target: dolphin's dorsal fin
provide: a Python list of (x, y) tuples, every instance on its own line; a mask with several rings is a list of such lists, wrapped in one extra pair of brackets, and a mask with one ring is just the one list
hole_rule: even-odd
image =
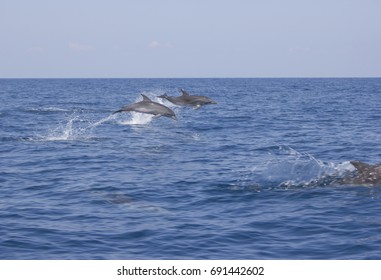
[(184, 89), (180, 89), (180, 93), (181, 92), (183, 96), (189, 96), (189, 92), (188, 94)]
[(370, 165), (360, 161), (352, 161), (350, 162), (359, 172), (363, 172), (365, 169), (369, 169)]
[(153, 101), (145, 95), (143, 94), (141, 94), (143, 98), (143, 101)]

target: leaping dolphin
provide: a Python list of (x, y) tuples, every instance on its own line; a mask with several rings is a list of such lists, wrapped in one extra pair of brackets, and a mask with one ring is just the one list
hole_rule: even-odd
[(343, 179), (344, 183), (347, 184), (372, 185), (373, 186), (378, 185), (376, 186), (381, 186), (381, 164), (375, 164), (373, 165), (369, 164), (359, 161), (351, 161), (350, 163), (356, 168), (356, 172), (355, 172), (354, 176), (346, 178)]
[(195, 109), (199, 109), (201, 106), (209, 104), (216, 104), (218, 103), (209, 98), (204, 96), (192, 95), (191, 95), (183, 89), (179, 89), (182, 94), (181, 96), (177, 96), (177, 97), (173, 96), (169, 96), (166, 94), (157, 97), (166, 99), (172, 103), (176, 105), (183, 106), (191, 106), (195, 108)]
[(175, 120), (177, 120), (177, 119), (174, 112), (169, 108), (159, 103), (153, 101), (143, 94), (141, 94), (143, 98), (143, 100), (139, 102), (128, 105), (114, 112), (113, 114), (121, 112), (130, 112), (132, 111), (141, 113), (150, 114), (154, 115), (155, 119), (162, 116), (171, 118)]

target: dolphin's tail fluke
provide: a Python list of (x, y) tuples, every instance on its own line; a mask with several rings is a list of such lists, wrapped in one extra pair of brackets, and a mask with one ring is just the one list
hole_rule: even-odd
[(113, 114), (120, 113), (121, 112), (125, 112), (132, 111), (130, 109), (126, 108), (122, 108), (112, 113)]
[(126, 112), (133, 111), (133, 108), (131, 108), (131, 105), (129, 105), (122, 107), (122, 108), (112, 113), (113, 114), (119, 113), (122, 112)]

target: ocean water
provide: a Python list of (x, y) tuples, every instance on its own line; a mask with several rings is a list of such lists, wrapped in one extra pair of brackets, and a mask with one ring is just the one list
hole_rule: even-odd
[[(0, 259), (381, 259), (381, 186), (339, 185), (334, 180), (355, 171), (349, 161), (354, 159), (372, 163), (381, 163), (381, 79), (363, 79), (0, 79)], [(141, 93), (172, 108), (179, 121), (136, 113), (110, 114), (123, 106), (141, 100)], [(185, 88), (192, 94), (208, 96), (219, 103), (197, 109), (179, 107), (155, 98), (161, 94), (178, 95), (178, 88)]]

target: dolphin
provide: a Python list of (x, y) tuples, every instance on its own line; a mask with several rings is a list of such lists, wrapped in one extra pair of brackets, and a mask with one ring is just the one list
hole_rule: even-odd
[(217, 104), (216, 102), (209, 98), (204, 96), (192, 95), (191, 95), (183, 89), (179, 89), (182, 94), (183, 95), (175, 97), (173, 96), (169, 96), (166, 94), (157, 97), (166, 99), (172, 103), (176, 105), (183, 106), (191, 106), (195, 108), (195, 109), (199, 109), (201, 106), (209, 104)]
[(352, 173), (346, 176), (338, 181), (339, 184), (352, 185), (376, 186), (381, 186), (381, 164), (376, 164), (372, 165), (359, 161), (349, 161), (354, 166), (356, 170)]
[(154, 102), (145, 95), (141, 94), (143, 98), (143, 100), (139, 102), (128, 105), (114, 112), (113, 114), (121, 112), (128, 112), (132, 111), (141, 113), (150, 114), (154, 115), (155, 118), (162, 117), (160, 116), (166, 117), (173, 118), (171, 119), (177, 120), (177, 119), (174, 112), (169, 108), (159, 103), (155, 102)]

